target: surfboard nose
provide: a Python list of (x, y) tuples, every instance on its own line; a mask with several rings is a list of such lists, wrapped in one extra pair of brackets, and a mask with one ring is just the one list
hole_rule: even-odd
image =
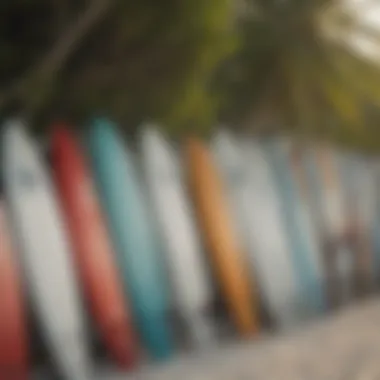
[(161, 136), (157, 129), (159, 127), (152, 123), (146, 123), (142, 125), (141, 138), (148, 141), (153, 142), (159, 139), (161, 139)]
[(57, 124), (53, 125), (53, 130), (51, 138), (51, 143), (52, 151), (61, 150), (67, 149), (68, 146), (71, 146), (72, 141), (74, 140), (71, 134), (67, 128), (68, 127), (63, 124)]
[(168, 359), (172, 355), (173, 349), (172, 338), (168, 324), (163, 314), (161, 315), (154, 316), (146, 314), (141, 314), (138, 323), (142, 326), (141, 330), (144, 337), (145, 342), (149, 350), (153, 355), (155, 360), (163, 360)]
[[(34, 144), (27, 131), (27, 124), (21, 119), (10, 119), (3, 124), (2, 143), (1, 149), (2, 153), (4, 177), (10, 178), (12, 185), (17, 178), (17, 182), (21, 178), (29, 183), (34, 182), (34, 176), (24, 173), (30, 170), (39, 174), (40, 172), (38, 168), (36, 168), (36, 156), (34, 150)], [(9, 186), (9, 180), (4, 184)]]
[(67, 357), (67, 378), (74, 380), (93, 380), (93, 375), (91, 372), (88, 357), (84, 354), (84, 350), (77, 347), (70, 348), (71, 355)]
[(4, 151), (6, 152), (10, 150), (21, 142), (26, 141), (28, 138), (26, 130), (26, 123), (21, 119), (13, 118), (15, 119), (10, 119), (4, 122), (2, 126), (3, 131), (2, 136)]

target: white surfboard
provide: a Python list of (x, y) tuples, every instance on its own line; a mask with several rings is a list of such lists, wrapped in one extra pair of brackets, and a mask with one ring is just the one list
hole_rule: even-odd
[[(352, 279), (354, 268), (354, 259), (352, 250), (346, 240), (347, 230), (347, 210), (345, 206), (344, 184), (340, 179), (339, 154), (334, 152), (330, 146), (323, 145), (308, 149), (309, 177), (311, 189), (314, 194), (313, 206), (315, 215), (318, 215), (318, 227), (323, 244), (329, 243), (334, 245), (336, 251), (325, 254), (335, 254), (335, 259), (325, 260), (326, 264), (328, 262), (334, 263), (335, 270), (333, 272), (337, 277), (333, 279), (330, 274), (330, 278), (339, 289), (338, 302), (340, 303), (347, 302), (351, 297), (353, 291)], [(325, 270), (332, 270), (331, 267), (326, 267)], [(326, 287), (332, 286), (331, 284)]]
[(213, 324), (210, 318), (206, 313), (212, 301), (211, 285), (207, 274), (204, 260), (202, 254), (201, 245), (183, 183), (183, 177), (182, 168), (175, 151), (167, 140), (152, 126), (147, 125), (142, 134), (142, 152), (145, 175), (158, 224), (158, 229), (162, 238), (164, 251), (175, 303), (174, 308), (185, 323), (193, 343), (201, 346), (212, 342), (214, 338)]
[(292, 167), (292, 171), (299, 195), (299, 199), (302, 216), (301, 216), (305, 231), (304, 232), (312, 247), (312, 260), (317, 272), (319, 280), (323, 282), (323, 270), (321, 246), (318, 234), (317, 227), (314, 223), (312, 201), (307, 182), (306, 171), (304, 160), (303, 150), (296, 152), (297, 148), (293, 146), (289, 154), (291, 155), (290, 159)]
[(277, 186), (281, 195), (282, 203), (282, 208), (285, 218), (286, 228), (287, 234), (291, 241), (291, 258), (296, 271), (298, 282), (301, 287), (305, 302), (305, 306), (309, 311), (311, 317), (319, 314), (325, 309), (324, 290), (324, 282), (323, 259), (317, 236), (317, 231), (313, 223), (311, 207), (309, 200), (303, 168), (303, 157), (298, 149), (298, 155), (295, 141), (285, 136), (283, 136), (271, 142), (271, 148), (268, 153), (270, 154), (275, 172)]
[(314, 150), (314, 156), (317, 162), (318, 169), (320, 174), (321, 185), (321, 199), (322, 211), (324, 215), (324, 225), (326, 230), (326, 234), (338, 239), (346, 233), (346, 222), (342, 189), (339, 180), (337, 157), (333, 152), (331, 147), (323, 146)]
[(300, 320), (299, 297), (294, 271), (291, 265), (289, 254), (289, 246), (281, 220), (279, 202), (271, 175), (270, 168), (261, 149), (254, 140), (245, 139), (240, 145), (226, 130), (220, 130), (214, 137), (212, 143), (212, 150), (225, 183), (228, 196), (230, 200), (231, 210), (234, 214), (239, 229), (240, 235), (245, 244), (252, 273), (257, 280), (266, 305), (271, 316), (280, 327), (285, 328), (293, 326)]
[(3, 139), (4, 163), (4, 181), (6, 197), (9, 203), (12, 215), (13, 229), (18, 241), (27, 283), (33, 306), (52, 358), (63, 377), (69, 380), (84, 380), (93, 378), (90, 373), (87, 339), (84, 329), (82, 307), (79, 296), (71, 255), (54, 192), (49, 176), (35, 145), (26, 132), (23, 123), (18, 120), (12, 120), (6, 124)]
[(373, 278), (375, 275), (373, 268), (373, 264), (375, 245), (375, 241), (372, 236), (376, 221), (376, 209), (377, 205), (376, 196), (376, 180), (374, 170), (374, 162), (371, 158), (358, 154), (347, 154), (341, 158), (341, 164), (343, 164), (342, 173), (345, 185), (344, 189), (346, 193), (347, 202), (346, 207), (348, 211), (349, 221), (356, 231), (359, 246), (355, 247), (356, 267), (360, 266), (368, 288), (373, 287)]
[(370, 158), (358, 155), (356, 156), (352, 156), (349, 164), (351, 167), (351, 172), (349, 176), (347, 184), (352, 189), (351, 205), (356, 211), (355, 213), (358, 219), (357, 221), (360, 229), (368, 230), (374, 217), (375, 207), (376, 207), (375, 200), (375, 179), (372, 172), (372, 164)]
[(372, 173), (374, 184), (374, 217), (372, 221), (372, 226), (371, 230), (372, 232), (373, 254), (373, 272), (376, 282), (378, 283), (380, 275), (380, 212), (380, 160), (378, 156), (374, 160), (372, 167)]
[(360, 194), (359, 209), (360, 207), (359, 220), (362, 226), (362, 246), (367, 248), (367, 256), (365, 259), (369, 265), (367, 265), (367, 270), (368, 282), (371, 289), (374, 287), (376, 272), (374, 267), (375, 261), (375, 252), (376, 246), (373, 237), (377, 214), (376, 211), (377, 204), (376, 195), (376, 182), (374, 172), (375, 161), (370, 157), (362, 157), (360, 170), (362, 177), (362, 186)]

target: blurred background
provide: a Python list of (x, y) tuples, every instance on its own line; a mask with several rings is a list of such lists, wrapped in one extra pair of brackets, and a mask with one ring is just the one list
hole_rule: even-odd
[(71, 1), (18, 0), (1, 2), (0, 105), (2, 110), (18, 106), (37, 121), (61, 114), (80, 120), (96, 113), (106, 113), (132, 131), (143, 120), (150, 118), (163, 123), (170, 132), (178, 133), (185, 128), (207, 133), (219, 122), (227, 122), (237, 128), (247, 128), (262, 132), (283, 129), (326, 137), (348, 144), (357, 144), (368, 149), (377, 147), (378, 106), (380, 99), (378, 67), (379, 7), (376, 1), (364, 0), (234, 0), (174, 0), (130, 2), (113, 0)]
[[(268, 208), (260, 207), (260, 196), (252, 197), (261, 219), (275, 199), (280, 205), (277, 214), (289, 244), (289, 260), (304, 283), (308, 280), (296, 258), (290, 252), (303, 251), (299, 239), (302, 223), (294, 210), (301, 208), (310, 225), (324, 273), (318, 280), (326, 302), (315, 314), (323, 321), (327, 312), (378, 293), (380, 281), (380, 168), (378, 156), (380, 148), (380, 0), (7, 0), (0, 3), (0, 119), (3, 124), (12, 115), (23, 116), (33, 135), (48, 137), (52, 121), (63, 120), (79, 132), (94, 117), (106, 117), (114, 121), (127, 139), (138, 136), (144, 123), (153, 121), (173, 143), (188, 135), (198, 135), (205, 141), (211, 141), (212, 158), (203, 157), (202, 148), (185, 162), (180, 161), (196, 177), (191, 160), (201, 167), (216, 166), (226, 198), (220, 204), (228, 204), (234, 229), (242, 215), (247, 194), (233, 188), (240, 180), (228, 174), (228, 146), (231, 136), (239, 141), (238, 153), (244, 151), (244, 136), (254, 136), (262, 153), (241, 157), (245, 174), (279, 193), (266, 199)], [(346, 367), (359, 344), (364, 345), (358, 327), (370, 321), (362, 313), (339, 322), (344, 328), (326, 327), (322, 344), (317, 344), (319, 332), (299, 343), (288, 340), (283, 367), (297, 368), (288, 354), (296, 347), (311, 346), (306, 373), (322, 371), (320, 364), (342, 352), (341, 367)], [(212, 277), (214, 298), (210, 307), (223, 331), (226, 347), (234, 341), (231, 325), (224, 330), (228, 312), (213, 271), (209, 269), (207, 276)], [(211, 234), (199, 213), (205, 212), (197, 195), (189, 195), (192, 184), (185, 181), (183, 188), (195, 215), (197, 233), (202, 236), (202, 255), (212, 250), (203, 235)], [(256, 365), (261, 360), (267, 366), (256, 376), (278, 372), (272, 379), (281, 379), (281, 369), (270, 367), (281, 355), (281, 344), (277, 342), (267, 351), (253, 348)], [(276, 311), (266, 310), (264, 296), (259, 294), (257, 302), (263, 329), (276, 328)], [(45, 365), (46, 349), (33, 319), (34, 361)], [(213, 370), (201, 369), (214, 376), (223, 357), (234, 357), (235, 363), (249, 365), (251, 356), (236, 352), (212, 358)], [(366, 333), (368, 345), (380, 352), (375, 323)], [(314, 361), (326, 345), (337, 340), (343, 348), (332, 348), (332, 354)], [(313, 160), (319, 179), (319, 186), (306, 173), (308, 159)], [(340, 243), (351, 250), (350, 263), (339, 262)], [(248, 237), (236, 227), (239, 244), (248, 252)], [(93, 337), (95, 356), (104, 357), (104, 347)], [(231, 134), (216, 143), (221, 126), (226, 126)], [(275, 139), (285, 137), (296, 142), (290, 149)], [(242, 223), (259, 229), (260, 221), (247, 218)], [(193, 181), (206, 184), (214, 169)], [(252, 249), (266, 253), (266, 245), (271, 239), (268, 235), (264, 245)], [(367, 315), (380, 316), (376, 302)], [(341, 340), (352, 332), (357, 333), (351, 342)], [(304, 348), (298, 348), (294, 357), (301, 358)], [(141, 181), (149, 193), (154, 186)], [(289, 305), (290, 312), (298, 313), (296, 305)], [(267, 181), (266, 171), (271, 172), (273, 182)], [(258, 294), (265, 287), (258, 279)], [(312, 199), (318, 186), (319, 200)], [(237, 378), (231, 370), (226, 378)], [(314, 315), (299, 318), (307, 320), (314, 319)], [(243, 163), (252, 163), (253, 172)], [(137, 164), (136, 172), (145, 172)], [(14, 380), (0, 375), (0, 380)], [(251, 378), (249, 369), (244, 378)], [(187, 379), (197, 378), (189, 373)], [(165, 211), (155, 210), (161, 216)]]

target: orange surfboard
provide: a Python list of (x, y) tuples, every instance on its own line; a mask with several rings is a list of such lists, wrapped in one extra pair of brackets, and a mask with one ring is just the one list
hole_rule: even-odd
[(103, 216), (98, 202), (88, 168), (74, 137), (67, 129), (57, 126), (54, 132), (52, 142), (52, 159), (55, 178), (63, 209), (69, 231), (81, 282), (84, 288), (84, 293), (97, 329), (108, 351), (118, 364), (123, 367), (130, 367), (137, 363), (137, 343), (124, 297), (122, 285), (116, 266), (115, 257), (108, 234)]
[(201, 141), (195, 138), (189, 138), (185, 146), (185, 156), (188, 173), (190, 189), (193, 196), (197, 215), (210, 256), (210, 260), (213, 266), (231, 316), (238, 330), (242, 336), (250, 336), (256, 333), (259, 327), (256, 295), (252, 293), (251, 286), (243, 252), (238, 242), (223, 190), (222, 183), (210, 153)]
[(0, 380), (27, 380), (29, 371), (28, 368), (28, 352), (26, 316), (26, 311), (24, 306), (19, 269), (16, 260), (12, 246), (5, 216), (4, 203), (0, 200), (0, 305)]

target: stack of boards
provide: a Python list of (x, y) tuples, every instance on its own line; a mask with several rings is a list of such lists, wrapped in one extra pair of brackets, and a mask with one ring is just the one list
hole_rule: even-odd
[[(139, 371), (138, 363), (169, 359), (175, 351), (186, 349), (207, 349), (219, 343), (226, 330), (243, 338), (255, 337), (264, 327), (293, 328), (358, 294), (368, 294), (374, 287), (380, 260), (378, 187), (380, 170), (374, 159), (321, 146), (301, 146), (284, 137), (261, 140), (250, 137), (238, 138), (221, 127), (208, 144), (192, 136), (175, 148), (153, 124), (141, 127), (137, 150), (130, 149), (114, 124), (105, 119), (95, 119), (79, 138), (64, 124), (53, 125), (48, 152), (43, 152), (22, 121), (14, 119), (3, 124), (1, 151), (2, 192), (0, 203), (0, 380), (22, 380), (31, 378), (33, 364), (33, 330), (37, 331), (46, 350), (52, 372), (46, 377), (73, 380), (95, 379), (97, 374), (93, 341), (99, 342), (108, 362), (124, 372)], [(30, 318), (35, 321), (35, 328), (30, 328)]]

